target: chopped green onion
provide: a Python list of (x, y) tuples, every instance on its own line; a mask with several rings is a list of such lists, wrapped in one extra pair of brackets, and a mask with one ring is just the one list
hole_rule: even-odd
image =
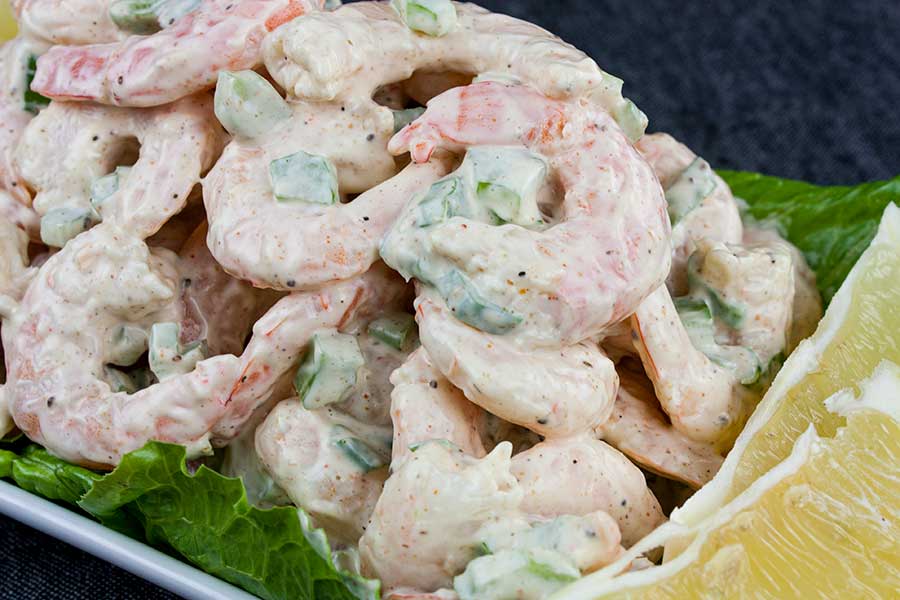
[(398, 350), (402, 350), (415, 335), (416, 325), (414, 317), (407, 313), (398, 313), (374, 320), (367, 326), (367, 332), (373, 337)]
[(456, 318), (461, 321), (475, 328), (490, 334), (503, 334), (507, 333), (519, 325), (523, 318), (483, 298), (473, 283), (464, 275), (457, 270), (453, 270), (443, 277), (438, 283), (438, 289)]
[(42, 241), (49, 246), (61, 248), (72, 238), (89, 229), (99, 221), (99, 215), (91, 208), (78, 208), (65, 207), (53, 209), (42, 217), (40, 231)]
[(23, 104), (24, 110), (35, 115), (43, 108), (49, 105), (50, 99), (32, 90), (31, 85), (36, 73), (36, 65), (38, 57), (32, 54), (28, 56), (25, 71), (25, 83), (23, 97)]
[(174, 376), (188, 373), (193, 370), (197, 363), (206, 358), (208, 352), (205, 341), (194, 342), (183, 347), (180, 343), (180, 325), (173, 322), (157, 323), (152, 326), (149, 341), (149, 360), (150, 368), (160, 382)]
[(274, 194), (277, 200), (283, 202), (301, 202), (326, 205), (333, 205), (339, 201), (338, 181), (336, 168), (330, 160), (325, 157), (310, 154), (302, 151), (274, 160), (270, 163), (269, 170)]
[(538, 191), (546, 178), (548, 169), (546, 163), (542, 157), (525, 149), (516, 148), (483, 146), (472, 148), (468, 151), (464, 162), (472, 169), (477, 198), (486, 207), (503, 223), (513, 223), (527, 227), (544, 224), (537, 202)]
[(214, 102), (215, 114), (221, 123), (232, 135), (253, 138), (257, 138), (271, 131), (275, 126), (291, 117), (292, 112), (288, 104), (267, 80), (253, 71), (248, 70), (236, 72), (223, 71), (219, 73)]
[(676, 224), (688, 214), (697, 208), (704, 199), (712, 193), (716, 185), (714, 173), (709, 164), (701, 158), (697, 156), (669, 187), (664, 194), (668, 205), (668, 211), (672, 225)]
[(339, 333), (333, 330), (321, 330), (314, 334), (295, 377), (294, 386), (306, 409), (314, 409), (345, 400), (352, 392), (357, 382), (357, 374), (360, 368), (364, 366), (365, 361), (355, 336)]
[(648, 123), (648, 119), (645, 113), (638, 108), (634, 102), (627, 98), (623, 98), (623, 102), (618, 105), (613, 111), (613, 117), (622, 129), (628, 139), (633, 143), (640, 139), (645, 133)]
[(392, 0), (391, 4), (398, 12), (403, 20), (411, 30), (423, 33), (430, 36), (439, 37), (445, 35), (454, 29), (457, 23), (457, 14), (455, 8), (450, 0)]
[(380, 468), (388, 464), (388, 460), (383, 456), (357, 437), (348, 429), (342, 426), (335, 426), (333, 433), (333, 443), (352, 461), (365, 472), (368, 472)]
[(417, 119), (425, 112), (425, 107), (419, 107), (417, 108), (413, 108), (393, 111), (394, 123), (394, 133), (398, 132)]

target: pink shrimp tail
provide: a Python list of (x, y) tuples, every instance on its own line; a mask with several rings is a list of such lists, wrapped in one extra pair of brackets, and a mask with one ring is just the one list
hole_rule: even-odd
[(36, 72), (31, 88), (36, 92), (48, 97), (65, 100), (100, 100), (98, 93), (104, 89), (104, 82), (107, 65), (116, 48), (116, 44), (98, 44), (81, 47), (73, 46), (54, 46), (38, 59)]
[(545, 131), (558, 128), (564, 122), (562, 105), (525, 86), (511, 86), (496, 82), (488, 81), (461, 87), (453, 88), (432, 99), (423, 115), (393, 137), (387, 149), (395, 155), (410, 151), (414, 162), (426, 162), (438, 147), (457, 152), (468, 146), (493, 144), (497, 145), (530, 144), (544, 141)]

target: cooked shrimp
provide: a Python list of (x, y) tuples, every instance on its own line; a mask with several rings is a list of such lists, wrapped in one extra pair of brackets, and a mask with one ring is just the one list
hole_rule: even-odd
[(317, 330), (330, 328), (342, 330), (349, 325), (368, 322), (374, 315), (401, 305), (408, 299), (408, 291), (401, 279), (378, 263), (363, 276), (331, 285), (314, 292), (295, 293), (283, 298), (254, 324), (252, 337), (241, 357), (240, 375), (228, 397), (232, 407), (228, 417), (219, 421), (214, 431), (216, 437), (229, 439), (235, 436), (252, 411), (275, 397), (285, 398), (291, 396), (290, 381), (307, 344)]
[(789, 250), (793, 267), (794, 292), (791, 313), (791, 327), (787, 340), (786, 353), (791, 352), (804, 339), (810, 336), (815, 330), (823, 314), (822, 300), (817, 288), (815, 274), (810, 268), (803, 254), (792, 244), (780, 236), (776, 229), (756, 224), (744, 228), (743, 243), (753, 246), (760, 245), (781, 245)]
[[(615, 116), (636, 140), (642, 133), (647, 120), (631, 102), (622, 97), (622, 80), (603, 72), (587, 55), (536, 25), (504, 15), (492, 13), (473, 4), (454, 3), (457, 27), (441, 36), (421, 35), (410, 29), (388, 2), (358, 2), (343, 6), (336, 11), (309, 14), (278, 29), (266, 38), (264, 52), (267, 69), (290, 96), (315, 101), (341, 100), (366, 112), (377, 108), (372, 98), (378, 87), (413, 78), (407, 87), (421, 100), (427, 99), (443, 86), (468, 82), (465, 77), (448, 73), (469, 74), (501, 73), (528, 83), (552, 98), (567, 99), (586, 97)], [(437, 74), (428, 85), (418, 85), (428, 72)], [(328, 48), (330, 60), (322, 60), (321, 48)], [(435, 78), (442, 82), (435, 88)]]
[[(276, 483), (285, 490), (295, 504), (306, 510), (327, 533), (338, 542), (355, 543), (363, 534), (380, 495), (387, 475), (387, 459), (390, 443), (390, 431), (363, 424), (330, 408), (307, 410), (298, 399), (279, 402), (256, 432), (256, 448), (261, 461)], [(363, 463), (340, 444), (351, 442), (364, 445), (368, 452), (381, 453), (385, 456), (381, 464)]]
[(131, 36), (119, 42), (86, 46), (54, 46), (38, 62), (33, 89), (50, 98), (66, 100), (89, 100), (110, 105), (142, 107), (162, 105), (214, 86), (219, 71), (253, 69), (261, 64), (261, 44), (267, 33), (298, 16), (321, 7), (321, 0), (203, 0), (201, 6), (161, 31), (149, 36)]
[(393, 425), (392, 466), (397, 469), (424, 442), (438, 440), (449, 442), (474, 458), (482, 458), (486, 453), (479, 435), (480, 409), (465, 398), (435, 367), (426, 351), (420, 347), (390, 378), (394, 388), (391, 396), (391, 412)]
[(517, 334), (537, 341), (552, 340), (565, 346), (593, 337), (631, 313), (644, 297), (663, 281), (671, 263), (670, 232), (663, 194), (655, 175), (607, 113), (583, 101), (557, 102), (523, 86), (509, 86), (489, 81), (451, 90), (431, 100), (425, 114), (392, 138), (389, 149), (397, 154), (410, 150), (414, 162), (426, 162), (438, 147), (458, 152), (475, 145), (522, 146), (542, 156), (565, 191), (559, 222), (543, 232), (470, 220), (450, 219), (427, 228), (416, 227), (416, 204), (412, 201), (382, 245), (382, 257), (408, 277), (412, 267), (404, 262), (404, 252), (432, 261), (434, 279), (457, 267), (484, 297), (521, 318)]
[(24, 231), (8, 220), (0, 218), (0, 316), (7, 317), (13, 312), (16, 304), (20, 299), (28, 283), (35, 273), (34, 269), (29, 268), (28, 243), (28, 238)]
[(44, 44), (23, 36), (0, 45), (0, 215), (26, 230), (33, 239), (39, 239), (39, 219), (31, 209), (31, 194), (13, 162), (13, 154), (26, 127), (33, 117), (39, 106), (30, 101), (28, 94), (28, 71), (30, 61), (47, 48)]
[[(385, 144), (393, 129), (392, 119), (381, 123), (359, 123), (353, 110), (345, 111), (340, 106), (316, 107), (299, 105), (283, 128), (266, 137), (262, 145), (241, 141), (232, 142), (204, 182), (204, 196), (210, 227), (208, 242), (213, 254), (227, 271), (258, 286), (287, 291), (316, 288), (333, 281), (346, 279), (365, 273), (378, 258), (378, 245), (383, 235), (412, 193), (446, 173), (448, 166), (440, 159), (427, 165), (411, 165), (392, 178), (397, 168), (388, 154), (377, 152), (377, 139)], [(364, 192), (349, 203), (318, 204), (309, 202), (282, 202), (276, 199), (270, 172), (271, 162), (304, 151), (327, 158), (336, 168), (341, 191), (345, 193)]]
[(660, 506), (648, 487), (642, 472), (622, 454), (604, 442), (586, 434), (567, 438), (547, 440), (531, 449), (513, 456), (511, 468), (523, 492), (522, 510), (526, 513), (550, 518), (562, 515), (584, 515), (601, 509), (613, 517), (620, 526), (622, 545), (629, 547), (664, 521)]
[(702, 238), (733, 244), (740, 244), (743, 230), (739, 210), (728, 186), (703, 159), (699, 158), (686, 146), (667, 134), (657, 133), (643, 136), (635, 145), (653, 169), (666, 193), (672, 224), (673, 263), (666, 283), (674, 296), (686, 295), (688, 289), (687, 272), (687, 260), (696, 248), (695, 242)]
[[(105, 220), (110, 220), (143, 239), (158, 231), (168, 219), (183, 208), (191, 191), (219, 154), (223, 142), (221, 130), (213, 115), (211, 98), (203, 95), (186, 98), (167, 106), (142, 111), (93, 105), (54, 102), (29, 124), (15, 153), (16, 164), (23, 178), (36, 192), (33, 208), (44, 217), (54, 210), (71, 209), (89, 215), (97, 212)], [(92, 183), (111, 173), (117, 183), (104, 198), (92, 198)], [(129, 170), (115, 169), (119, 165), (136, 160)]]
[(110, 6), (114, 0), (11, 0), (20, 30), (30, 36), (34, 36), (53, 44), (82, 45), (118, 41), (128, 34), (117, 28), (110, 17)]
[(457, 320), (440, 297), (432, 291), (423, 289), (417, 301), (417, 315), (421, 340), (435, 366), (474, 403), (503, 419), (527, 428), (543, 436), (556, 437), (588, 431), (608, 418), (612, 410), (618, 381), (613, 364), (596, 345), (590, 341), (560, 348), (534, 347), (517, 343), (511, 336), (486, 334)]
[(235, 356), (219, 356), (201, 361), (187, 374), (177, 375), (135, 393), (113, 392), (104, 377), (106, 364), (117, 359), (112, 341), (124, 325), (147, 330), (155, 322), (180, 322), (182, 314), (175, 257), (164, 250), (151, 251), (140, 240), (108, 223), (86, 232), (49, 259), (30, 286), (19, 308), (4, 324), (2, 333), (8, 368), (7, 393), (10, 411), (18, 427), (30, 438), (70, 462), (99, 467), (117, 464), (122, 455), (153, 439), (185, 444), (191, 457), (210, 451), (210, 430), (227, 408), (228, 395), (239, 375), (240, 363)]
[(379, 577), (387, 591), (400, 586), (428, 592), (452, 586), (452, 578), (463, 570), (468, 562), (477, 556), (481, 527), (492, 521), (519, 517), (518, 508), (522, 499), (522, 491), (510, 471), (512, 446), (502, 442), (489, 455), (479, 459), (439, 442), (424, 444), (402, 462), (385, 484), (383, 492), (377, 503), (370, 523), (358, 545), (366, 575)]
[(660, 408), (651, 383), (642, 375), (627, 366), (618, 370), (621, 384), (611, 418), (596, 429), (598, 436), (639, 464), (656, 473), (685, 482), (696, 489), (708, 482), (717, 472), (724, 459), (709, 445), (693, 441), (674, 429)]

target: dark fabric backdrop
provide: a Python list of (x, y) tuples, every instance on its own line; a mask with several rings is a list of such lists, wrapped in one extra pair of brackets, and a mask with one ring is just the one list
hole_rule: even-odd
[[(483, 0), (485, 7), (534, 21), (588, 52), (604, 69), (625, 79), (625, 92), (650, 116), (650, 131), (669, 131), (718, 167), (751, 170), (823, 183), (850, 183), (900, 174), (900, 4), (895, 0), (768, 0), (746, 1), (596, 0)], [(0, 516), (0, 599), (168, 599), (171, 595), (68, 546)]]

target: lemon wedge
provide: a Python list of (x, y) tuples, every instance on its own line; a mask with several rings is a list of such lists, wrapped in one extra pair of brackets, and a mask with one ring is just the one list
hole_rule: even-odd
[(17, 29), (16, 23), (13, 17), (11, 7), (8, 0), (0, 0), (0, 43), (16, 36)]
[[(900, 586), (900, 423), (900, 275), (900, 208), (888, 205), (877, 234), (832, 301), (815, 334), (795, 349), (751, 418), (716, 477), (673, 514), (671, 520), (629, 550), (619, 561), (568, 586), (552, 597), (559, 600), (596, 598), (793, 597), (890, 597)], [(665, 559), (662, 565), (629, 572), (633, 560), (650, 550), (665, 547)]]

